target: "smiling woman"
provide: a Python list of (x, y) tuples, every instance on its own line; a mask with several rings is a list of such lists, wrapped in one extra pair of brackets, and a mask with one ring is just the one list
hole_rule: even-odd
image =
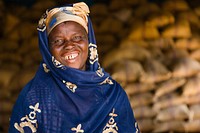
[(39, 46), (43, 59), (35, 76), (23, 89), (18, 98), (14, 106), (10, 122), (9, 133), (19, 133), (17, 132), (33, 133), (37, 132), (42, 133), (59, 133), (64, 132), (68, 133), (72, 132), (77, 133), (111, 133), (138, 133), (139, 129), (127, 96), (123, 88), (99, 65), (98, 58), (97, 47), (93, 29), (89, 16), (89, 11), (88, 7), (85, 3), (82, 2), (54, 8), (45, 12), (39, 22), (38, 29)]
[(66, 21), (68, 22), (63, 22), (55, 27), (49, 34), (50, 50), (53, 56), (60, 62), (64, 65), (67, 66), (78, 69), (82, 70), (86, 70), (86, 62), (88, 55), (88, 42), (87, 33), (85, 29), (79, 24), (75, 22), (71, 21)]

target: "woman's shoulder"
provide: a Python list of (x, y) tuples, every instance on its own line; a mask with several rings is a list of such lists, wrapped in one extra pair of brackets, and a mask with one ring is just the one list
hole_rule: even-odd
[(18, 96), (18, 100), (24, 101), (28, 101), (26, 100), (32, 98), (30, 97), (36, 98), (40, 96), (38, 95), (45, 94), (46, 92), (50, 92), (50, 88), (51, 90), (49, 83), (52, 83), (52, 79), (51, 77), (46, 75), (47, 76), (41, 76), (36, 73), (35, 77), (26, 84), (22, 89)]

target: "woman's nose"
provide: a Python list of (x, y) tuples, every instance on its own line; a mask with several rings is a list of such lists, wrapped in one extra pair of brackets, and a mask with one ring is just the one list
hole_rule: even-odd
[(64, 49), (67, 50), (73, 49), (75, 46), (75, 45), (72, 41), (68, 40), (66, 40), (64, 45)]

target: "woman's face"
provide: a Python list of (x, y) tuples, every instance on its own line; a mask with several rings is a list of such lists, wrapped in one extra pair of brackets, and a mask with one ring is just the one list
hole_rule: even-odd
[(86, 30), (79, 24), (75, 22), (71, 21), (66, 21), (68, 22), (64, 22), (58, 25), (50, 32), (49, 37), (49, 41), (50, 51), (55, 58), (61, 63), (66, 66), (82, 70), (85, 70), (86, 68), (86, 62), (88, 55), (88, 38)]

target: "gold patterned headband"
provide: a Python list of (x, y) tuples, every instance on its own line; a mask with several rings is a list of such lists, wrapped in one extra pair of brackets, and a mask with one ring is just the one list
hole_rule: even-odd
[(66, 7), (54, 8), (49, 11), (47, 15), (46, 21), (46, 25), (48, 36), (54, 27), (63, 22), (68, 21), (74, 21), (78, 23), (84, 27), (87, 32), (88, 32), (88, 28), (87, 23), (88, 25), (88, 20), (87, 16), (89, 13), (89, 9), (87, 5), (83, 2), (78, 2), (80, 3), (76, 3), (71, 7)]

